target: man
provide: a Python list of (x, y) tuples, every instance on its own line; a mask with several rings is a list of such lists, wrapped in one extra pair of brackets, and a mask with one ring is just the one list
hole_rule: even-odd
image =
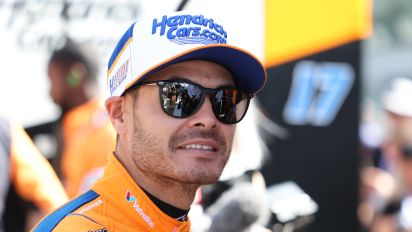
[(0, 232), (4, 231), (3, 224), (3, 208), (5, 204), (7, 189), (13, 185), (21, 197), (28, 201), (32, 202), (44, 213), (48, 213), (65, 203), (68, 199), (61, 184), (52, 168), (45, 158), (41, 155), (28, 136), (20, 126), (10, 122), (0, 117)]
[[(65, 188), (70, 198), (77, 196), (83, 189), (84, 180), (92, 174), (97, 173), (98, 177), (96, 179), (101, 176), (97, 170), (105, 165), (107, 154), (113, 150), (115, 146), (115, 132), (105, 111), (103, 101), (98, 94), (97, 69), (96, 62), (91, 57), (90, 50), (87, 51), (79, 45), (70, 41), (61, 48), (54, 51), (50, 58), (48, 66), (48, 75), (50, 82), (50, 95), (53, 101), (58, 105), (61, 110), (61, 117), (55, 122), (29, 128), (28, 132), (36, 143), (38, 138), (44, 138), (47, 133), (58, 142), (54, 154), (50, 154), (53, 165), (57, 171), (63, 182)], [(48, 126), (49, 130), (44, 132), (44, 125)], [(42, 139), (38, 144), (41, 149), (41, 142), (45, 143)]]
[(194, 199), (196, 190), (200, 185), (213, 183), (217, 181), (229, 157), (235, 130), (235, 124), (241, 120), (246, 113), (250, 98), (263, 87), (266, 79), (266, 73), (261, 63), (248, 52), (228, 44), (230, 37), (225, 28), (216, 20), (200, 14), (185, 12), (177, 12), (155, 17), (144, 18), (133, 24), (122, 37), (113, 53), (108, 66), (108, 86), (111, 96), (105, 102), (112, 123), (117, 133), (117, 143), (115, 153), (109, 156), (104, 176), (94, 184), (91, 190), (68, 204), (40, 222), (34, 231), (190, 231), (190, 223), (187, 214)]
[[(384, 133), (375, 129), (375, 133), (369, 135), (376, 140), (374, 145), (364, 146), (365, 156), (364, 166), (362, 169), (362, 197), (360, 207), (362, 213), (361, 218), (362, 222), (374, 232), (381, 231), (387, 231), (390, 227), (394, 232), (396, 228), (407, 228), (407, 223), (402, 222), (401, 206), (412, 190), (412, 176), (410, 171), (412, 167), (411, 151), (412, 139), (412, 108), (409, 100), (412, 96), (412, 79), (405, 77), (395, 77), (390, 82), (389, 88), (385, 91), (382, 97), (382, 104), (387, 116), (386, 120)], [(385, 138), (381, 137), (385, 133)]]

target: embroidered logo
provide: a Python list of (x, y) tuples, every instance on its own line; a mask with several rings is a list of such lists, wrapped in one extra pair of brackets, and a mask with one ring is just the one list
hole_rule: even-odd
[(165, 15), (161, 19), (153, 18), (152, 34), (156, 34), (159, 28), (159, 35), (162, 36), (166, 35), (169, 40), (178, 44), (227, 44), (227, 33), (222, 26), (218, 24), (211, 18), (206, 18), (202, 15), (177, 15), (169, 17)]
[(100, 199), (99, 200), (93, 203), (78, 211), (78, 214), (83, 214), (88, 211), (98, 206), (104, 202)]
[(129, 60), (125, 60), (127, 61), (123, 63), (113, 76), (111, 76), (109, 84), (110, 88), (110, 93), (113, 94), (113, 93), (122, 82), (123, 82), (127, 75)]
[(137, 199), (133, 196), (132, 196), (130, 191), (128, 190), (126, 194), (126, 200), (129, 202), (135, 202), (136, 200)]
[(127, 202), (133, 202), (133, 207), (135, 210), (142, 218), (152, 229), (153, 227), (154, 229), (155, 225), (150, 217), (145, 213), (136, 200), (136, 197), (132, 195), (133, 194), (129, 191), (131, 190), (127, 190), (125, 198)]

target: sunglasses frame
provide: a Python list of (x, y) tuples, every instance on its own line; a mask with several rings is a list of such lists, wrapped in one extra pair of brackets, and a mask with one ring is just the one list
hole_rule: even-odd
[[(225, 124), (235, 124), (241, 121), (245, 116), (248, 110), (250, 104), (250, 100), (254, 97), (254, 94), (250, 94), (231, 86), (223, 86), (216, 88), (207, 88), (195, 83), (188, 80), (176, 79), (170, 80), (161, 80), (153, 81), (141, 82), (130, 88), (124, 92), (123, 96), (133, 90), (145, 85), (154, 86), (159, 86), (159, 100), (160, 106), (165, 113), (166, 114), (172, 117), (181, 119), (189, 117), (193, 115), (200, 109), (204, 102), (205, 98), (209, 95), (212, 106), (212, 109), (215, 116), (219, 121)], [(161, 88), (167, 83), (174, 83), (178, 83), (194, 85), (201, 90), (201, 100), (195, 109), (191, 113), (186, 116), (176, 116), (167, 112), (163, 105), (163, 101), (162, 92)], [(245, 94), (247, 102), (245, 107), (245, 111), (240, 118), (233, 122), (226, 122), (218, 117), (218, 113), (215, 106), (214, 100), (212, 100), (218, 91), (224, 90), (226, 89), (236, 90)]]

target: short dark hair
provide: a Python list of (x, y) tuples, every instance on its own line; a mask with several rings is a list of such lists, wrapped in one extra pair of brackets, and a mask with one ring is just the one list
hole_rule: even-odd
[(67, 41), (63, 47), (53, 51), (51, 56), (49, 60), (49, 64), (52, 62), (57, 62), (67, 68), (69, 68), (73, 65), (77, 63), (83, 64), (85, 68), (87, 73), (86, 77), (88, 81), (97, 82), (97, 77), (98, 69), (97, 60), (93, 56), (93, 52), (88, 50), (86, 53), (85, 49), (81, 45), (76, 43), (71, 40), (67, 40)]

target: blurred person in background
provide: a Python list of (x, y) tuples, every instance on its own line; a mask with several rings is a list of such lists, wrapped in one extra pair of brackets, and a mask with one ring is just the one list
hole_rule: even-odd
[[(115, 133), (104, 107), (104, 101), (99, 92), (97, 79), (98, 71), (97, 57), (92, 49), (76, 43), (68, 39), (66, 44), (62, 47), (53, 51), (48, 61), (47, 72), (50, 85), (50, 96), (56, 105), (60, 108), (61, 114), (57, 120), (26, 128), (27, 132), (41, 152), (48, 158), (61, 181), (70, 199), (88, 189), (95, 180), (102, 176), (107, 154), (113, 151), (115, 146)], [(8, 212), (5, 222), (7, 228), (11, 228), (12, 231), (21, 231), (25, 227), (22, 222), (26, 217), (31, 218), (30, 210), (33, 206), (22, 199), (14, 188), (10, 188), (6, 208)]]
[[(14, 186), (18, 194), (24, 199), (32, 203), (44, 214), (48, 213), (65, 203), (68, 199), (66, 194), (60, 182), (52, 168), (48, 162), (34, 145), (22, 127), (5, 119), (0, 117), (0, 232), (5, 231), (14, 231), (14, 230), (3, 226), (3, 219), (8, 212), (3, 210), (5, 205), (7, 192), (10, 186)], [(17, 219), (17, 223), (24, 223), (21, 218)]]
[(103, 101), (98, 91), (97, 72), (97, 62), (92, 50), (87, 49), (69, 40), (61, 49), (55, 50), (52, 54), (48, 63), (48, 75), (50, 83), (50, 95), (52, 99), (59, 107), (61, 111), (61, 116), (57, 121), (33, 127), (27, 129), (29, 133), (40, 147), (44, 147), (41, 140), (44, 130), (44, 125), (48, 126), (48, 131), (53, 135), (53, 141), (57, 141), (51, 160), (54, 167), (59, 175), (70, 198), (74, 197), (90, 186), (93, 181), (102, 175), (102, 168), (106, 162), (106, 155), (115, 149), (115, 132), (110, 122), (104, 107)]
[(371, 232), (412, 232), (412, 117), (402, 127), (399, 134), (399, 142), (397, 146), (398, 157), (397, 157), (395, 166), (398, 171), (397, 179), (397, 192), (392, 197), (389, 202), (381, 212), (375, 216), (371, 226)]
[(384, 109), (387, 115), (387, 122), (384, 138), (380, 145), (371, 149), (364, 149), (369, 153), (361, 173), (362, 188), (360, 214), (361, 220), (366, 227), (370, 227), (370, 231), (376, 232), (385, 231), (403, 231), (398, 228), (395, 215), (397, 215), (400, 209), (400, 205), (408, 181), (405, 182), (409, 177), (407, 165), (407, 149), (406, 134), (410, 133), (412, 122), (412, 104), (409, 103), (412, 98), (412, 80), (404, 77), (400, 77), (393, 79), (389, 90), (384, 94), (382, 99)]

